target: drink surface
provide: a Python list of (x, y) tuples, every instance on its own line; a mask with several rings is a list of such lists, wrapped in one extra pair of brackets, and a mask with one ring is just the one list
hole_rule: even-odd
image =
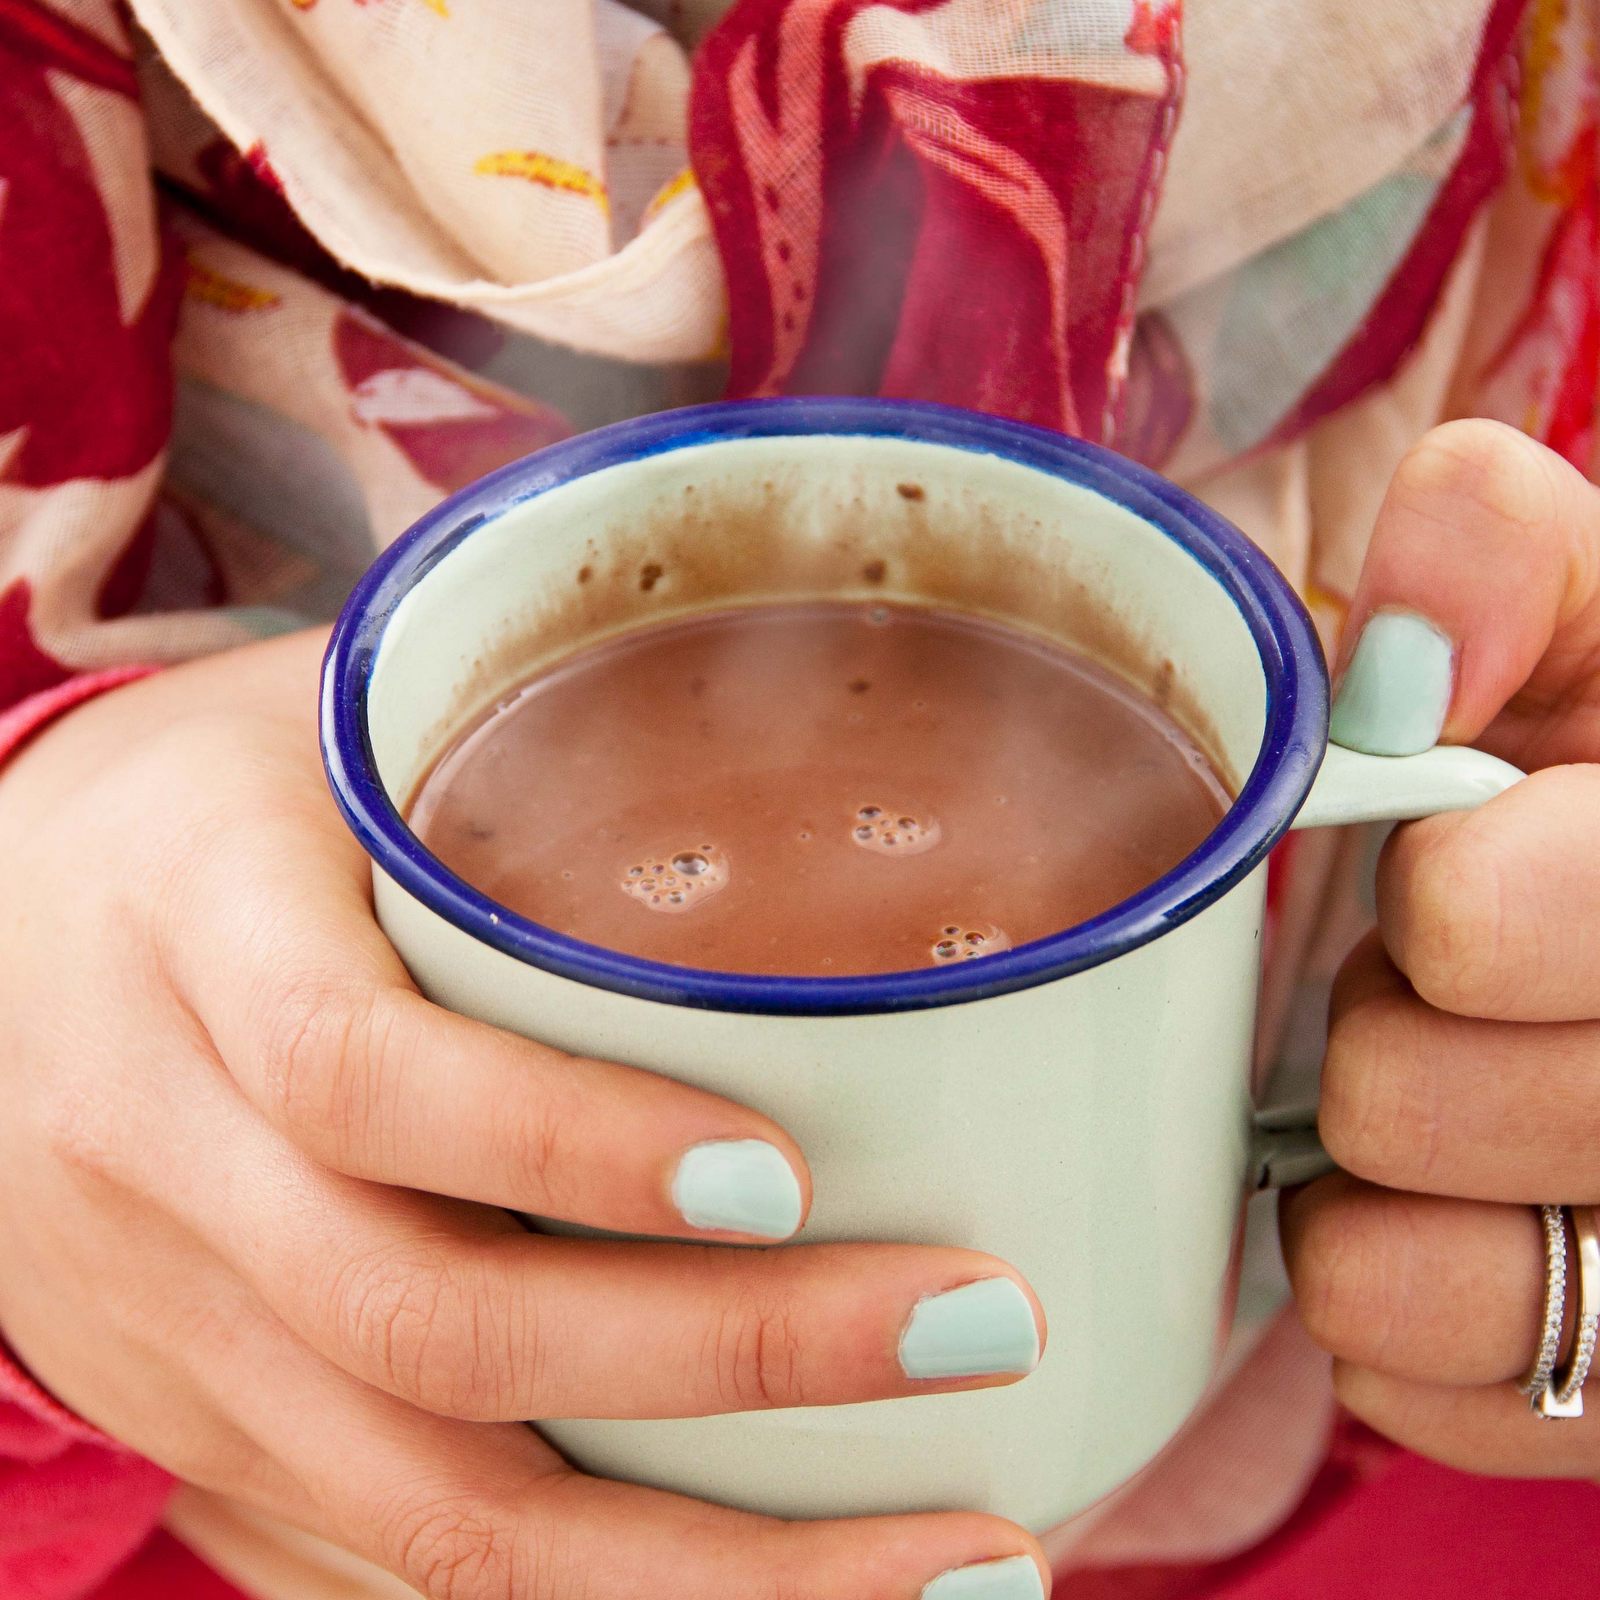
[(574, 655), (534, 677), (461, 732), (423, 781), (409, 811), (412, 828), (448, 868), (506, 907), (569, 936), (656, 961), (724, 971), (822, 976), (898, 971), (969, 960), (1060, 931), (1111, 907), (1173, 868), (1217, 825), (1230, 798), (1197, 744), (1150, 700), (1083, 656), (983, 619), (911, 606), (822, 603), (757, 605), (639, 629)]

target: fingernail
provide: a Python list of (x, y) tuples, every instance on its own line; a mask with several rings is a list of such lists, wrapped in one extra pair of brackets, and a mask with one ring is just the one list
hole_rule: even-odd
[(1045, 1591), (1038, 1566), (1030, 1556), (1018, 1556), (965, 1566), (947, 1571), (934, 1578), (922, 1589), (922, 1600), (1044, 1600)]
[(977, 1281), (918, 1302), (900, 1338), (899, 1355), (903, 1370), (910, 1378), (939, 1378), (1032, 1372), (1040, 1356), (1038, 1333), (1031, 1303), (1015, 1282), (1005, 1277)]
[(1332, 709), (1329, 733), (1335, 742), (1364, 753), (1389, 756), (1418, 754), (1436, 744), (1451, 698), (1453, 649), (1449, 637), (1422, 616), (1402, 611), (1375, 612), (1363, 628)]
[(800, 1226), (803, 1201), (799, 1181), (785, 1156), (774, 1145), (754, 1139), (707, 1142), (691, 1148), (681, 1159), (672, 1184), (673, 1199), (684, 1219), (695, 1228), (737, 1232), (775, 1239), (790, 1237)]

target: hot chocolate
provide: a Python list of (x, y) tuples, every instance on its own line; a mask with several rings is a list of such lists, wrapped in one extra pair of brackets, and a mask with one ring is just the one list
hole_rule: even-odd
[(821, 603), (752, 605), (638, 629), (569, 657), (529, 680), (463, 732), (424, 778), (410, 810), (411, 827), (450, 869), (508, 908), (566, 935), (653, 960), (728, 972), (828, 976), (892, 971), (971, 960), (1056, 932), (1105, 910), (1176, 866), (1213, 829), (1230, 798), (1198, 745), (1150, 700), (1083, 656), (982, 619), (910, 606)]

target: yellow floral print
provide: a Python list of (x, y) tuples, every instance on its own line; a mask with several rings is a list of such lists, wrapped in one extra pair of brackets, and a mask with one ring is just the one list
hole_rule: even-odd
[(680, 195), (698, 187), (691, 168), (685, 167), (660, 188), (647, 205), (643, 214), (643, 220), (649, 221)]
[(486, 154), (475, 163), (474, 171), (481, 175), (518, 177), (547, 187), (592, 198), (603, 210), (610, 210), (605, 184), (592, 172), (566, 160), (538, 151), (505, 150)]
[(207, 267), (190, 254), (186, 259), (185, 295), (231, 313), (245, 313), (273, 308), (282, 302), (278, 294), (231, 279)]

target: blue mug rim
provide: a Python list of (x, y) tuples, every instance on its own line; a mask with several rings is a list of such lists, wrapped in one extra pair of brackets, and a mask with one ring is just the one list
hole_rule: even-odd
[[(1311, 787), (1326, 747), (1329, 690), (1325, 662), (1313, 625), (1288, 583), (1261, 550), (1225, 519), (1161, 476), (1098, 446), (1028, 425), (929, 402), (809, 396), (712, 404), (630, 419), (560, 442), (497, 470), (440, 502), (383, 552), (356, 584), (333, 629), (321, 676), (321, 742), (327, 780), (343, 817), (376, 865), (409, 895), (470, 936), (520, 961), (593, 987), (667, 1004), (755, 1014), (821, 1016), (896, 1012), (976, 1001), (1056, 980), (1127, 953), (1190, 920), (1247, 876), (1287, 830)], [(1144, 889), (1086, 922), (976, 962), (904, 972), (836, 977), (798, 977), (732, 973), (658, 963), (589, 944), (516, 915), (449, 871), (412, 833), (378, 778), (366, 715), (373, 670), (388, 621), (413, 587), (478, 528), (537, 496), (586, 475), (678, 449), (731, 440), (796, 435), (878, 437), (923, 442), (998, 456), (1087, 488), (1141, 517), (1178, 543), (1227, 593), (1250, 629), (1266, 679), (1266, 722), (1256, 761), (1224, 819), (1190, 855)]]

